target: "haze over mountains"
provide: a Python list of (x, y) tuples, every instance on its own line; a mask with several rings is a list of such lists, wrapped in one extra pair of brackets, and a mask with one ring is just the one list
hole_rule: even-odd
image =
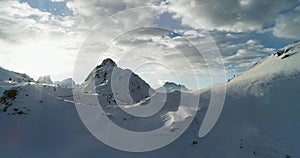
[[(256, 157), (263, 158), (268, 157), (277, 158), (300, 157), (300, 137), (298, 129), (300, 129), (300, 97), (300, 42), (289, 45), (258, 63), (242, 74), (230, 80), (227, 84), (227, 90), (225, 104), (220, 117), (214, 128), (203, 138), (198, 138), (198, 132), (207, 110), (210, 99), (211, 88), (220, 85), (216, 85), (197, 91), (187, 91), (183, 86), (167, 83), (165, 92), (154, 90), (138, 76), (131, 71), (120, 68), (110, 59), (105, 60), (91, 72), (84, 83), (78, 86), (83, 92), (86, 97), (97, 97), (101, 106), (105, 109), (105, 113), (93, 117), (109, 117), (117, 126), (134, 131), (150, 131), (165, 125), (170, 129), (164, 134), (169, 135), (177, 134), (180, 123), (193, 121), (187, 130), (174, 142), (163, 148), (145, 153), (134, 153), (119, 151), (100, 142), (87, 130), (80, 119), (76, 110), (75, 104), (78, 100), (73, 94), (73, 87), (67, 86), (57, 86), (49, 82), (48, 76), (47, 83), (39, 84), (26, 75), (13, 72), (0, 68), (0, 91), (3, 95), (0, 99), (0, 157), (16, 158), (21, 157), (27, 158), (38, 157), (50, 158), (55, 157), (69, 158), (96, 157), (116, 157), (133, 158), (171, 157), (176, 158), (189, 157), (206, 158)], [(150, 118), (133, 117), (116, 105), (133, 108), (164, 103), (163, 108)], [(179, 108), (183, 103), (179, 100), (182, 95), (191, 97), (200, 95), (199, 109), (191, 109), (188, 101), (184, 102), (183, 108)], [(196, 116), (191, 120), (191, 115), (196, 111)], [(81, 106), (97, 106), (92, 103)], [(167, 136), (157, 136), (163, 139)], [(69, 78), (68, 83), (73, 82)], [(154, 100), (153, 104), (147, 104)], [(177, 90), (180, 86), (182, 91)], [(112, 136), (115, 131), (111, 131)]]

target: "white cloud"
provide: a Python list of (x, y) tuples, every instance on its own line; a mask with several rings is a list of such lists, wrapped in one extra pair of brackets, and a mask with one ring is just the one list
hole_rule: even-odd
[(258, 61), (274, 52), (276, 50), (272, 48), (267, 48), (262, 45), (257, 41), (251, 39), (246, 42), (247, 43), (243, 43), (232, 45), (228, 44), (223, 46), (226, 51), (232, 52), (236, 52), (231, 55), (225, 57), (225, 62), (227, 66), (227, 70), (230, 72), (234, 72), (243, 70), (248, 68)]
[(252, 4), (250, 3), (253, 3), (253, 0), (240, 0), (239, 3), (241, 7), (245, 7)]
[(247, 41), (246, 44), (250, 45), (254, 45), (258, 43), (256, 42), (258, 41), (251, 39)]
[[(230, 1), (212, 0), (209, 1), (205, 0), (180, 0), (176, 1), (169, 1), (168, 6), (173, 9), (178, 10), (182, 13), (187, 15), (193, 18), (203, 25), (205, 29), (213, 30), (216, 29), (221, 30), (238, 32), (258, 30), (262, 30), (265, 25), (267, 26), (271, 24), (278, 15), (279, 13), (292, 7), (297, 4), (299, 4), (299, 0), (291, 0), (287, 1), (281, 0), (262, 0), (264, 1), (256, 0), (228, 0)], [(185, 21), (183, 18), (183, 22)]]
[(66, 0), (50, 0), (53, 2), (64, 2)]
[(120, 1), (102, 0), (104, 1), (96, 0), (72, 0), (74, 1), (69, 1), (67, 2), (67, 6), (73, 13), (81, 22), (80, 27), (87, 29), (89, 29), (93, 27), (99, 23), (106, 18), (120, 11), (123, 11), (132, 8), (143, 6), (151, 5), (153, 1), (141, 0), (130, 0)]
[(284, 13), (278, 16), (275, 21), (276, 22), (273, 34), (278, 37), (288, 38), (297, 39), (299, 40), (300, 38), (300, 6), (299, 6), (292, 11), (287, 13)]
[(1, 50), (0, 54), (4, 54), (4, 58), (0, 58), (0, 62), (2, 66), (12, 70), (27, 73), (36, 79), (40, 75), (52, 73), (55, 79), (61, 79), (63, 73), (70, 73), (73, 68), (74, 59), (80, 42), (81, 34), (76, 32), (73, 27), (74, 21), (69, 17), (56, 17), (47, 12), (43, 12), (37, 9), (31, 8), (28, 3), (21, 3), (17, 1), (0, 1), (0, 44)]
[[(67, 8), (71, 10), (73, 14), (69, 16), (54, 16), (51, 13), (32, 8), (26, 3), (21, 3), (17, 1), (0, 1), (0, 46), (2, 50), (0, 53), (1, 58), (0, 61), (2, 65), (17, 71), (26, 72), (35, 77), (43, 71), (55, 74), (58, 76), (63, 73), (67, 73), (71, 74), (77, 51), (80, 46), (94, 26), (106, 18), (114, 14), (131, 8), (149, 5), (157, 5), (166, 6), (179, 11), (191, 17), (201, 24), (208, 30), (229, 31), (225, 40), (239, 39), (240, 35), (232, 33), (237, 32), (257, 31), (259, 33), (264, 33), (263, 26), (271, 26), (275, 21), (274, 35), (280, 37), (299, 39), (299, 11), (299, 7), (293, 11), (287, 12), (282, 12), (291, 8), (300, 1), (296, 0), (283, 1), (279, 0), (231, 0), (227, 1), (213, 0), (209, 1), (203, 0), (177, 0), (163, 1), (159, 4), (160, 1), (154, 0), (149, 1), (143, 0), (125, 0), (121, 1), (99, 0), (74, 0), (66, 2)], [(183, 68), (184, 64), (179, 56), (174, 55), (174, 49), (180, 50), (195, 64), (201, 68), (203, 61), (189, 45), (180, 37), (176, 37), (172, 39), (169, 37), (162, 38), (158, 35), (162, 32), (148, 30), (149, 32), (144, 31), (142, 34), (132, 35), (134, 38), (127, 37), (119, 41), (118, 46), (112, 46), (111, 49), (114, 53), (115, 58), (120, 54), (114, 52), (129, 51), (133, 47), (151, 41), (147, 46), (155, 46), (155, 48), (146, 47), (142, 49), (135, 49), (136, 52), (142, 52), (148, 55), (146, 57), (153, 60), (161, 55), (160, 62), (164, 63), (171, 59), (176, 68)], [(168, 24), (174, 21), (178, 21), (184, 25), (194, 26), (195, 21), (190, 21), (186, 19), (181, 19), (180, 15), (172, 15), (173, 21), (165, 21), (165, 19), (160, 19), (160, 13), (148, 12), (139, 13), (133, 12), (129, 16), (116, 18), (110, 24), (103, 26), (107, 31), (103, 34), (98, 34), (92, 35), (95, 39), (103, 38), (103, 41), (123, 31), (133, 25), (130, 19), (135, 18), (135, 24), (141, 24), (137, 26), (152, 25), (159, 20)], [(225, 54), (229, 52), (230, 56), (225, 58), (225, 62), (234, 62), (243, 67), (254, 60), (257, 60), (273, 50), (272, 48), (266, 48), (253, 38), (242, 44), (233, 44), (227, 43), (221, 46)], [(189, 30), (180, 25), (177, 31), (185, 37), (192, 41), (201, 40), (205, 41), (208, 34), (193, 30)], [(95, 53), (105, 44), (97, 41), (90, 44), (86, 49), (86, 53)], [(27, 60), (31, 60), (30, 64), (26, 66)], [(64, 0), (51, 0), (56, 2), (60, 2)], [(207, 49), (204, 43), (203, 48)]]

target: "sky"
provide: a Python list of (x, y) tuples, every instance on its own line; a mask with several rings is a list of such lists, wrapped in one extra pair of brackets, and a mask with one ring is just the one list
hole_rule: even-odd
[[(0, 0), (0, 66), (10, 70), (25, 73), (36, 79), (40, 76), (50, 75), (54, 81), (72, 77), (79, 57), (86, 62), (79, 67), (87, 66), (75, 81), (81, 83), (94, 66), (100, 63), (105, 58), (109, 57), (116, 61), (120, 67), (131, 69), (153, 86), (158, 87), (166, 81), (179, 82), (194, 90), (212, 84), (210, 74), (219, 71), (217, 67), (211, 67), (207, 66), (208, 59), (224, 64), (227, 79), (246, 70), (255, 63), (290, 43), (300, 40), (300, 0), (187, 0), (124, 0), (120, 1), (98, 0)], [(137, 9), (145, 6), (152, 6), (159, 9)], [(200, 50), (192, 44), (202, 43)], [(98, 57), (98, 63), (94, 63), (93, 57)]]

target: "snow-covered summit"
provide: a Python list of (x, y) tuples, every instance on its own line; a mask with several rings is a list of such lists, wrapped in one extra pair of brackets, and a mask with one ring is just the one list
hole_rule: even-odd
[(67, 79), (60, 81), (58, 81), (54, 82), (55, 85), (66, 88), (73, 88), (75, 84), (74, 80), (71, 78), (67, 78)]
[(37, 83), (46, 84), (53, 84), (53, 80), (52, 82), (50, 75), (45, 75), (47, 76), (40, 76), (37, 81)]
[(103, 67), (101, 68), (106, 67), (113, 67), (118, 66), (116, 64), (112, 59), (108, 58), (104, 60), (101, 62), (103, 63), (96, 67), (98, 68)]
[(163, 87), (164, 89), (164, 90), (168, 92), (177, 91), (188, 91), (190, 90), (183, 85), (174, 83), (175, 82), (165, 82), (165, 84), (161, 87), (157, 89), (158, 91), (162, 90)]
[[(116, 64), (112, 59), (106, 59), (90, 73), (87, 78), (83, 84), (83, 90), (89, 93), (94, 93), (101, 94), (107, 97), (110, 102), (116, 102), (116, 100), (122, 102), (131, 103), (135, 103), (140, 101), (150, 96), (154, 91), (147, 83), (136, 74), (131, 71), (131, 70), (119, 68)], [(131, 95), (123, 95), (128, 93)]]

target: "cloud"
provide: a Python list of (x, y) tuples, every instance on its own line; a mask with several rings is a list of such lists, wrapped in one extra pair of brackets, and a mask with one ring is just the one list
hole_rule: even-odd
[[(220, 0), (209, 0), (211, 1), (203, 0), (153, 0), (149, 1), (143, 0), (110, 1), (90, 0), (89, 1), (83, 0), (67, 1), (67, 7), (72, 11), (74, 15), (80, 17), (83, 26), (92, 26), (98, 23), (105, 18), (118, 12), (137, 7), (146, 6), (166, 6), (171, 9), (178, 11), (194, 19), (202, 25), (206, 30), (214, 30), (238, 32), (257, 31), (262, 31), (271, 27), (274, 23), (274, 19), (278, 18), (279, 14), (300, 4), (298, 0), (291, 0), (287, 1), (283, 0), (266, 0), (262, 1), (256, 0), (228, 0), (224, 1)], [(184, 25), (192, 25), (190, 21), (183, 18), (181, 22)], [(172, 16), (177, 19), (182, 17), (178, 14), (177, 16)]]
[(71, 0), (73, 1), (68, 1), (66, 5), (67, 5), (68, 9), (72, 11), (73, 12), (73, 16), (77, 17), (77, 19), (81, 21), (80, 26), (84, 29), (90, 29), (99, 23), (106, 18), (121, 11), (124, 11), (128, 9), (143, 6), (151, 5), (152, 1), (142, 0), (132, 0), (120, 1), (102, 0), (104, 1), (96, 0)]
[(33, 77), (37, 78), (40, 75), (52, 73), (56, 77), (64, 73), (69, 74), (73, 68), (74, 56), (79, 46), (81, 37), (80, 33), (76, 32), (73, 26), (75, 22), (69, 17), (60, 17), (54, 16), (48, 12), (44, 12), (38, 9), (30, 7), (29, 3), (21, 3), (17, 1), (0, 1), (0, 44), (1, 50), (0, 54), (4, 54), (0, 59), (1, 65), (12, 70), (27, 73)]
[[(184, 61), (185, 57), (194, 67), (196, 63), (199, 66), (201, 66), (206, 63), (200, 53), (189, 41), (198, 40), (197, 42), (201, 41), (201, 39), (195, 37), (195, 31), (191, 37), (191, 31), (184, 31), (189, 33), (185, 34), (187, 35), (178, 36), (174, 38), (169, 36), (172, 32), (163, 29), (155, 28), (141, 28), (125, 34), (121, 36), (115, 41), (110, 46), (106, 51), (106, 54), (101, 56), (104, 58), (109, 57), (115, 58), (117, 60), (121, 59), (126, 61), (125, 64), (131, 64), (130, 60), (137, 61), (132, 64), (134, 64), (137, 62), (142, 62), (153, 61), (166, 64), (173, 64), (169, 66), (177, 70), (183, 70), (187, 71), (190, 70)], [(130, 54), (130, 58), (126, 56), (122, 58), (122, 55)], [(205, 67), (196, 67), (199, 69)]]
[(289, 12), (281, 14), (276, 18), (275, 23), (276, 23), (275, 26), (273, 33), (275, 36), (279, 37), (296, 39), (299, 40), (300, 38), (300, 5), (293, 10)]
[[(257, 30), (261, 30), (271, 25), (278, 14), (300, 3), (298, 0), (291, 0), (287, 1), (283, 0), (262, 0), (264, 1), (256, 0), (209, 0), (211, 1), (203, 0), (179, 0), (177, 1), (169, 1), (168, 6), (173, 9), (178, 10), (185, 14), (189, 15), (203, 25), (205, 29), (212, 30), (216, 29), (218, 30), (238, 32), (250, 31)], [(184, 24), (184, 18), (183, 21)]]
[[(207, 69), (205, 62), (199, 53), (187, 40), (191, 42), (200, 43), (203, 53), (210, 53), (215, 50), (209, 50), (211, 45), (205, 44), (205, 42), (213, 42), (207, 31), (211, 33), (220, 49), (227, 67), (239, 70), (245, 68), (250, 64), (264, 57), (275, 49), (265, 46), (251, 34), (264, 34), (273, 32), (274, 36), (295, 39), (299, 39), (299, 7), (295, 7), (299, 1), (295, 0), (284, 1), (278, 0), (228, 0), (224, 1), (218, 0), (188, 0), (153, 0), (149, 1), (143, 0), (125, 0), (121, 1), (99, 0), (50, 0), (54, 2), (60, 2), (61, 8), (66, 8), (71, 14), (55, 14), (55, 12), (32, 6), (27, 3), (21, 3), (17, 1), (0, 1), (0, 30), (1, 64), (16, 71), (27, 72), (34, 77), (43, 71), (60, 76), (64, 73), (71, 74), (74, 62), (79, 48), (90, 32), (94, 30), (91, 41), (81, 49), (87, 54), (97, 53), (106, 45), (105, 41), (117, 34), (121, 36), (116, 43), (110, 45), (108, 56), (119, 57), (122, 53), (141, 54), (140, 57), (132, 58), (128, 56), (128, 64), (143, 58), (144, 60), (170, 64), (173, 68), (187, 72), (189, 67), (188, 62), (196, 69), (205, 73)], [(191, 17), (192, 21), (173, 13), (165, 12), (149, 12), (145, 10), (141, 12), (129, 12), (128, 16), (114, 18), (110, 23), (98, 27), (106, 30), (99, 35), (95, 26), (113, 14), (133, 8), (142, 6), (155, 6), (168, 7), (179, 11)], [(176, 33), (171, 35), (167, 30), (152, 29), (136, 30), (132, 32), (126, 29), (135, 24), (139, 26), (152, 26), (174, 28)], [(199, 22), (206, 30), (197, 29), (193, 28), (195, 21)], [(22, 58), (33, 61), (26, 68), (26, 61), (22, 61)], [(86, 61), (88, 62), (90, 56), (86, 56)], [(34, 66), (42, 70), (33, 69)], [(156, 70), (157, 74), (162, 70)], [(183, 62), (184, 58), (188, 60)]]
[(225, 57), (224, 59), (226, 64), (226, 68), (228, 72), (236, 72), (243, 71), (248, 68), (252, 66), (255, 63), (265, 57), (271, 54), (276, 50), (272, 48), (268, 48), (264, 46), (257, 41), (252, 39), (251, 39), (247, 41), (248, 42), (237, 44), (232, 45), (228, 44), (222, 47), (226, 47), (227, 51), (231, 51), (234, 52), (233, 54)]
[(1, 19), (0, 34), (5, 34), (7, 38), (1, 38), (5, 40), (8, 38), (14, 41), (18, 41), (25, 40), (28, 38), (39, 37), (44, 37), (46, 38), (51, 37), (60, 39), (61, 38), (69, 35), (75, 32), (73, 26), (76, 22), (72, 18), (68, 17), (59, 17), (51, 15), (49, 12), (44, 12), (38, 9), (31, 8), (28, 3), (20, 3), (16, 1), (1, 1), (0, 10), (0, 21)]
[(66, 0), (50, 0), (53, 2), (64, 2)]

